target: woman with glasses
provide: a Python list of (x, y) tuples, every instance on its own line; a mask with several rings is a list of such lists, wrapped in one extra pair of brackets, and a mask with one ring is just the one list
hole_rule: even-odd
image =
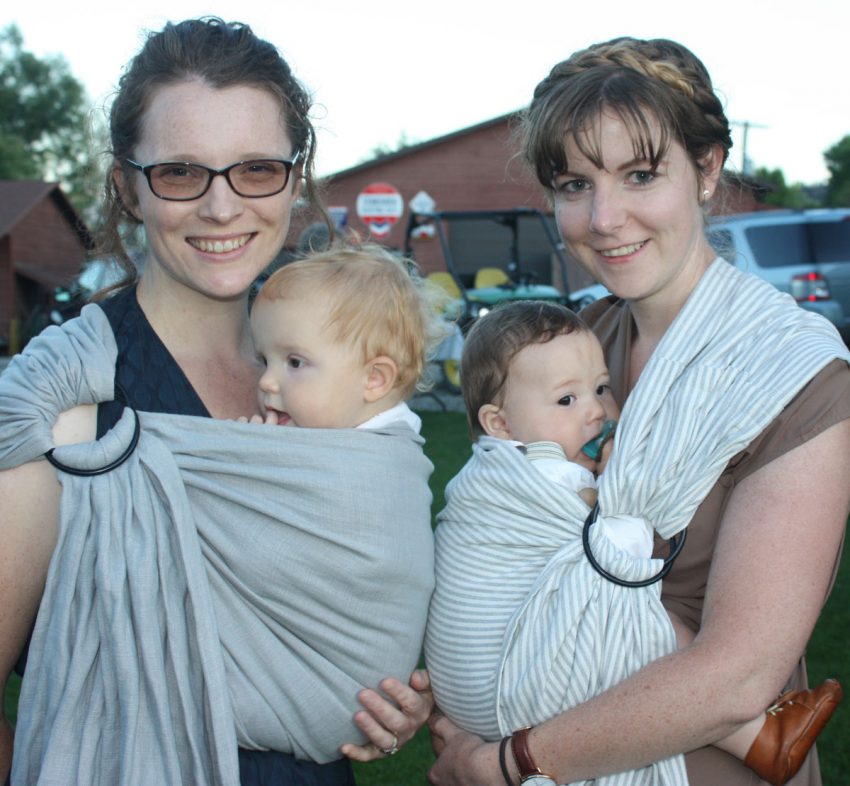
[[(315, 136), (309, 117), (310, 99), (276, 49), (245, 26), (211, 18), (172, 24), (152, 35), (124, 72), (111, 111), (112, 165), (107, 177), (102, 252), (120, 260), (127, 279), (99, 304), (108, 321), (106, 343), (115, 355), (114, 401), (79, 407), (60, 416), (54, 431), (59, 445), (110, 436), (136, 417), (131, 449), (139, 442), (139, 411), (230, 420), (257, 411), (256, 389), (263, 369), (254, 353), (248, 321), (248, 289), (284, 246), (293, 204), (303, 191), (318, 206), (313, 176)], [(251, 717), (220, 721), (248, 688), (264, 703), (263, 680), (298, 680), (272, 656), (265, 665), (269, 673), (214, 692), (206, 676), (223, 668), (202, 642), (218, 647), (218, 637), (161, 642), (173, 614), (195, 621), (207, 618), (209, 597), (176, 587), (171, 566), (151, 559), (154, 544), (127, 555), (127, 577), (105, 578), (110, 544), (100, 541), (89, 553), (99, 592), (121, 593), (138, 576), (152, 577), (165, 600), (151, 625), (136, 608), (145, 598), (128, 603), (133, 619), (95, 620), (92, 606), (61, 641), (47, 633), (32, 639), (38, 666), (50, 678), (58, 661), (71, 663), (62, 685), (86, 698), (86, 705), (56, 708), (41, 693), (22, 691), (33, 704), (33, 730), (82, 728), (75, 749), (57, 763), (53, 754), (68, 741), (52, 736), (38, 749), (20, 747), (12, 783), (28, 783), (39, 770), (55, 783), (232, 783), (236, 771), (241, 784), (325, 786), (354, 783), (350, 764), (335, 748), (315, 763), (294, 743), (299, 759), (251, 733)], [(31, 461), (0, 473), (3, 503), (0, 569), (0, 673), (4, 686), (13, 666), (26, 667), (26, 647), (47, 582), (51, 605), (70, 603), (81, 587), (65, 586), (63, 557), (55, 556), (48, 581), (48, 568), (58, 538), (67, 557), (67, 533), (57, 529), (60, 489), (55, 471), (45, 461)], [(424, 723), (431, 701), (395, 678), (380, 683), (388, 701), (373, 690), (362, 691), (356, 721), (371, 742), (345, 748), (351, 756), (365, 760), (393, 754)], [(154, 664), (139, 675), (162, 674), (163, 692), (113, 676), (120, 721), (105, 715), (109, 697), (98, 696), (91, 675), (74, 670), (87, 657), (116, 674), (121, 658)], [(215, 589), (225, 579), (238, 586), (230, 570), (237, 557), (208, 542), (204, 570), (194, 579)], [(114, 664), (84, 637), (95, 626), (115, 633), (127, 623), (138, 637), (120, 641)], [(183, 647), (189, 678), (203, 672), (203, 679), (183, 685), (172, 666), (147, 650), (150, 639), (165, 653)], [(146, 249), (138, 272), (121, 242), (128, 225), (143, 227)], [(4, 717), (0, 721), (0, 783), (12, 764), (12, 729)], [(237, 752), (205, 750), (199, 739), (253, 741)], [(250, 637), (223, 656), (226, 663), (237, 662), (259, 643)], [(158, 465), (153, 461), (153, 492), (130, 486), (131, 495), (166, 495), (167, 478), (156, 488)], [(309, 685), (292, 685), (300, 708), (310, 712)], [(284, 562), (269, 582), (288, 582), (287, 574), (302, 569)], [(228, 648), (228, 616), (216, 609), (223, 647)], [(263, 548), (263, 532), (246, 525), (243, 537)], [(287, 714), (271, 697), (256, 712)], [(282, 726), (307, 725), (304, 717), (293, 710)], [(100, 343), (79, 350), (84, 359), (101, 351)], [(118, 488), (106, 494), (109, 505), (123, 500)], [(87, 559), (83, 552), (69, 557), (72, 569)], [(134, 713), (150, 720), (134, 731)], [(98, 475), (100, 469), (74, 471), (74, 476)], [(234, 599), (233, 624), (244, 615)], [(49, 614), (42, 608), (39, 624), (49, 625)], [(341, 707), (355, 698), (355, 692), (339, 698)], [(175, 740), (167, 728), (189, 732)], [(103, 485), (92, 487), (92, 498), (102, 493)], [(29, 723), (19, 716), (18, 734)]]

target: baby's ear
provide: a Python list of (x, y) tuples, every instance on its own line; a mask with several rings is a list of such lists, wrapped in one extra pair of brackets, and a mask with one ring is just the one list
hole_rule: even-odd
[(509, 427), (501, 409), (494, 404), (485, 404), (480, 407), (478, 413), (478, 419), (481, 427), (487, 435), (498, 438), (505, 439), (511, 439), (511, 435)]
[(364, 399), (370, 403), (377, 402), (394, 389), (398, 374), (398, 369), (394, 360), (387, 356), (379, 356), (370, 360), (366, 364), (366, 382), (364, 392)]

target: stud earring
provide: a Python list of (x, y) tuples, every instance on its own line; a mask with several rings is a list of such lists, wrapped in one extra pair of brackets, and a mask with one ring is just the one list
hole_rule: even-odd
[(702, 194), (703, 198), (703, 202), (707, 201), (709, 197), (709, 193), (710, 193), (708, 189), (705, 189)]

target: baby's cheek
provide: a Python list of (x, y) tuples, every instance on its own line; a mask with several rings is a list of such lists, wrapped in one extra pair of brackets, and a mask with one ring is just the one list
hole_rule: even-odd
[(619, 421), (620, 417), (620, 409), (613, 397), (614, 396), (607, 396), (603, 402), (603, 406), (605, 410), (605, 420), (612, 420)]

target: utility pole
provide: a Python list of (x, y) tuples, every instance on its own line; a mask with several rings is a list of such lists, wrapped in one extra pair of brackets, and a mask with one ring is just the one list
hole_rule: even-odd
[(769, 127), (764, 125), (754, 123), (750, 121), (737, 121), (731, 120), (730, 125), (739, 126), (743, 128), (741, 174), (745, 175), (751, 174), (751, 166), (747, 156), (748, 138), (749, 128), (759, 128), (763, 129)]

